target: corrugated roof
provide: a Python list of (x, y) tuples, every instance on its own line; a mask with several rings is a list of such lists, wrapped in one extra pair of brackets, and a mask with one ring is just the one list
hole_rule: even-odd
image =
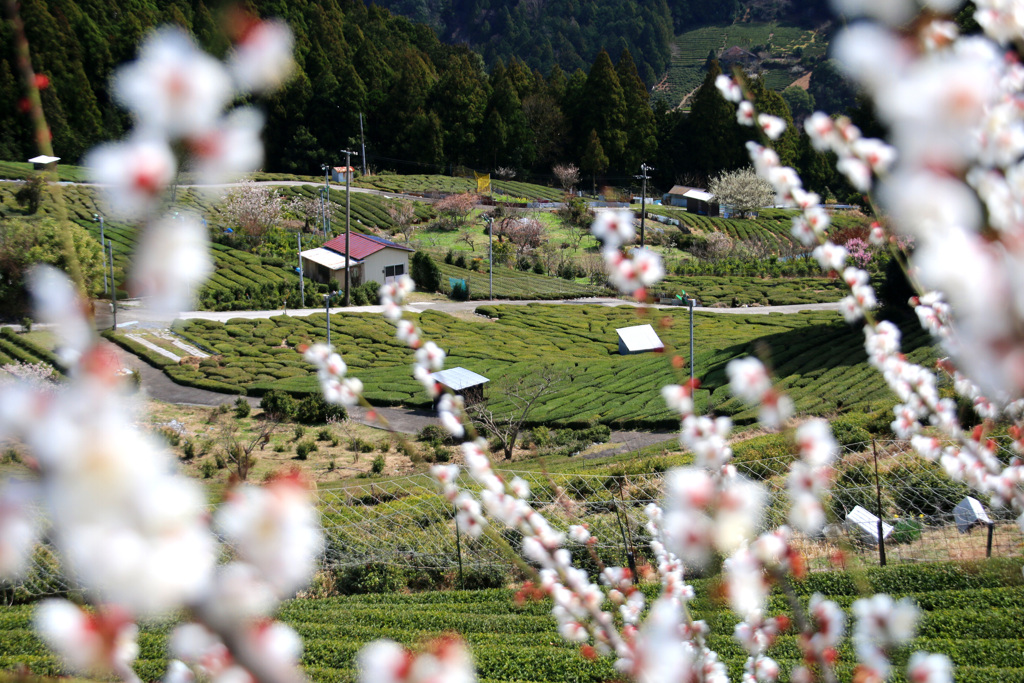
[(715, 197), (711, 193), (697, 189), (691, 189), (683, 194), (684, 197), (691, 198), (701, 201), (707, 202), (712, 200)]
[[(322, 248), (315, 248), (301, 252), (301, 257), (334, 270), (345, 268), (345, 256), (336, 252)], [(358, 265), (359, 261), (352, 259), (352, 265)]]
[(42, 164), (49, 164), (60, 160), (60, 158), (58, 157), (44, 155), (40, 155), (35, 157), (28, 160), (29, 163)]
[[(356, 233), (350, 233), (351, 259), (361, 260), (372, 254), (385, 248), (393, 248), (408, 251), (414, 251), (413, 249), (399, 245), (384, 239), (373, 236)], [(322, 246), (340, 254), (345, 254), (345, 236), (341, 235), (330, 240)]]
[(489, 379), (471, 371), (461, 367), (456, 367), (433, 373), (432, 377), (439, 383), (455, 391), (460, 391), (470, 387), (479, 385), (490, 381)]
[(664, 345), (650, 324), (617, 329), (615, 330), (619, 338), (630, 352), (649, 351), (659, 349), (663, 349)]
[(672, 189), (667, 194), (672, 195), (683, 196), (687, 192), (691, 190), (696, 189), (689, 186), (677, 185), (672, 187)]

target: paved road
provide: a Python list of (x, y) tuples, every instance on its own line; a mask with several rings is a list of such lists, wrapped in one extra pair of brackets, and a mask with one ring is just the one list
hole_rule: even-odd
[[(579, 299), (557, 300), (504, 300), (452, 301), (428, 301), (412, 303), (408, 307), (415, 312), (434, 310), (449, 313), (474, 311), (480, 305), (527, 305), (533, 303), (563, 305), (598, 305), (610, 307), (621, 306), (640, 307), (638, 303), (610, 297), (594, 297)], [(177, 319), (203, 319), (223, 322), (233, 318), (259, 319), (284, 314), (301, 317), (323, 312), (324, 308), (308, 308), (304, 309), (284, 309), (253, 311), (191, 311), (178, 313)], [(694, 307), (696, 312), (743, 315), (777, 313), (790, 314), (807, 311), (839, 311), (839, 303), (815, 303), (780, 306), (761, 306), (734, 308)], [(146, 309), (139, 300), (120, 304), (119, 315), (119, 325), (140, 323), (146, 325), (158, 324), (169, 325), (174, 320), (165, 315), (157, 314)], [(383, 306), (369, 306), (331, 307), (330, 313), (382, 313)], [(660, 309), (677, 309), (682, 307), (671, 305), (653, 305)]]

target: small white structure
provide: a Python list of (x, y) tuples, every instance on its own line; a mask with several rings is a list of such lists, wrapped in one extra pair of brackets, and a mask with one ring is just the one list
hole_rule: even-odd
[(456, 394), (462, 396), (467, 404), (483, 401), (483, 385), (491, 380), (470, 370), (460, 367), (455, 367), (432, 373), (432, 376), (436, 382), (449, 389)]
[(652, 351), (664, 351), (664, 345), (650, 324), (617, 329), (619, 351), (620, 355), (628, 355)]
[(27, 160), (28, 162), (33, 164), (33, 170), (46, 170), (53, 167), (60, 159), (59, 157), (40, 155)]
[(983, 524), (992, 524), (991, 520), (988, 516), (982, 504), (975, 498), (968, 496), (959, 502), (955, 507), (953, 511), (954, 518), (957, 528), (960, 533), (965, 533), (975, 526)]
[[(846, 520), (851, 529), (859, 533), (863, 540), (873, 545), (877, 545), (879, 541), (878, 536), (878, 526), (879, 518), (862, 507), (858, 505), (851, 512), (847, 514)], [(885, 539), (893, 532), (894, 526), (882, 522), (882, 538)]]
[(301, 252), (301, 265), (304, 275), (314, 281), (326, 283), (333, 279), (339, 282), (344, 282), (346, 266), (351, 268), (351, 282), (354, 287), (372, 281), (382, 285), (396, 280), (409, 272), (409, 254), (414, 249), (371, 235), (352, 233), (349, 240), (350, 257), (346, 262), (345, 235), (340, 236), (328, 241), (321, 247)]
[(348, 166), (338, 166), (331, 169), (331, 181), (339, 183), (343, 183), (354, 179), (354, 167)]

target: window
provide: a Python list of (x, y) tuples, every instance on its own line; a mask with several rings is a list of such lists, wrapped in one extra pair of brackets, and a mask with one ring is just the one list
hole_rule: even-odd
[(386, 284), (392, 282), (401, 276), (405, 274), (405, 264), (398, 264), (396, 265), (385, 266), (384, 270), (385, 280)]

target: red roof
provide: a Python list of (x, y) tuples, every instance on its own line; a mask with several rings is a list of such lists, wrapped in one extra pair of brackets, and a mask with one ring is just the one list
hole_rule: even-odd
[[(408, 251), (414, 250), (380, 238), (351, 232), (350, 239), (351, 253), (350, 258), (354, 260), (361, 260), (376, 252), (388, 247)], [(330, 240), (322, 246), (345, 256), (345, 236), (341, 235)]]

